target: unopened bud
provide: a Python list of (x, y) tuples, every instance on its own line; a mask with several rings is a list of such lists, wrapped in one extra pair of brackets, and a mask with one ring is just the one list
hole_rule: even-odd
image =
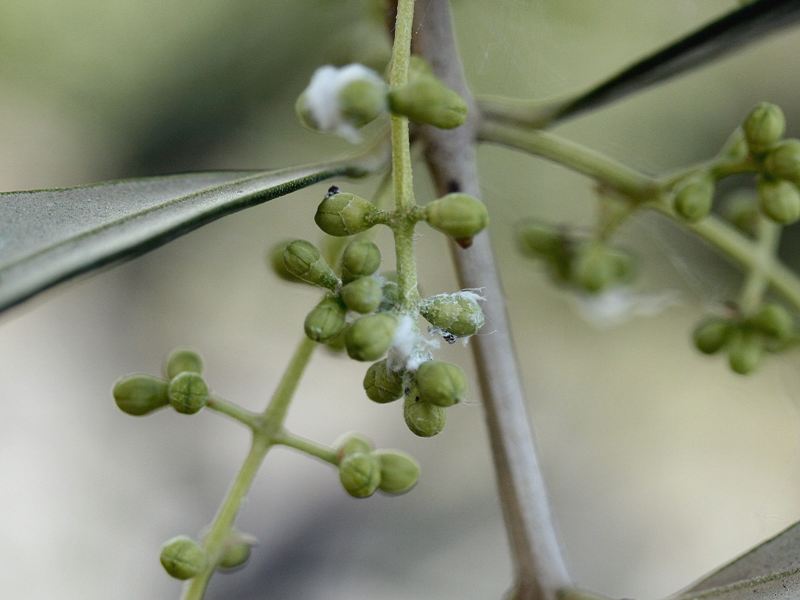
[(728, 352), (729, 364), (732, 370), (738, 374), (745, 375), (754, 371), (759, 365), (763, 357), (764, 349), (764, 344), (760, 335), (754, 332), (738, 330), (734, 332), (728, 346)]
[(697, 349), (704, 354), (714, 354), (723, 348), (726, 344), (732, 331), (732, 327), (729, 321), (718, 317), (712, 317), (701, 322), (695, 329), (693, 333), (693, 341)]
[(425, 208), (426, 219), (430, 226), (453, 238), (457, 241), (469, 240), (485, 228), (489, 222), (489, 216), (485, 205), (475, 197), (461, 193), (452, 193), (431, 202)]
[(759, 205), (763, 213), (772, 220), (780, 224), (786, 225), (796, 222), (800, 217), (800, 193), (795, 185), (785, 180), (770, 180), (761, 178), (758, 184)]
[(370, 366), (365, 375), (363, 382), (363, 386), (368, 397), (375, 402), (380, 403), (387, 403), (399, 399), (403, 394), (403, 378), (401, 373), (393, 370), (389, 369), (387, 360), (385, 359), (375, 363)]
[(361, 197), (351, 193), (335, 193), (326, 197), (319, 206), (314, 217), (316, 224), (327, 234), (340, 237), (352, 235), (369, 229), (374, 223), (374, 219), (377, 214), (378, 210), (373, 203)]
[(464, 123), (467, 113), (467, 105), (463, 99), (458, 93), (444, 85), (441, 80), (430, 74), (420, 73), (408, 81), (404, 86), (390, 90), (388, 96), (389, 108), (393, 114), (406, 116), (413, 122), (432, 125), (437, 128), (452, 129)]
[(338, 462), (341, 462), (345, 456), (355, 453), (370, 453), (373, 448), (372, 442), (365, 436), (359, 433), (351, 432), (343, 435), (332, 444), (336, 450)]
[(340, 291), (341, 298), (347, 308), (356, 312), (364, 314), (375, 311), (379, 306), (383, 297), (381, 283), (374, 277), (369, 276), (359, 278), (343, 286)]
[(748, 195), (736, 195), (726, 203), (724, 210), (725, 217), (740, 231), (752, 237), (755, 237), (760, 216), (758, 205), (755, 197)]
[(202, 376), (197, 373), (191, 372), (182, 372), (171, 380), (168, 389), (169, 402), (176, 411), (182, 414), (194, 414), (201, 410), (208, 402), (209, 392), (207, 385)]
[(765, 161), (765, 167), (768, 174), (775, 178), (786, 179), (796, 184), (800, 183), (800, 140), (794, 139), (781, 142), (771, 149), (767, 155)]
[(752, 324), (759, 329), (766, 335), (779, 340), (785, 340), (790, 337), (794, 329), (794, 321), (789, 311), (779, 304), (771, 303), (767, 303), (762, 306), (752, 318)]
[(304, 322), (304, 329), (307, 336), (314, 341), (324, 343), (331, 341), (337, 337), (344, 329), (346, 325), (346, 310), (339, 300), (333, 297), (326, 297), (308, 314)]
[(596, 293), (600, 292), (616, 281), (619, 266), (603, 244), (591, 242), (585, 244), (580, 247), (572, 265), (572, 276), (574, 283), (590, 293)]
[(478, 302), (479, 296), (475, 293), (467, 291), (459, 291), (461, 292), (440, 294), (426, 298), (420, 303), (420, 312), (425, 319), (435, 327), (458, 337), (470, 336), (475, 334), (483, 326), (485, 319), (481, 308)]
[(751, 110), (743, 125), (746, 140), (751, 150), (756, 153), (762, 152), (781, 138), (785, 130), (785, 118), (782, 110), (777, 106), (763, 101)]
[(168, 391), (168, 382), (162, 379), (142, 374), (134, 374), (122, 378), (115, 383), (113, 390), (113, 396), (118, 407), (127, 414), (137, 416), (142, 416), (165, 406), (169, 404)]
[(344, 86), (339, 93), (339, 105), (343, 118), (357, 128), (361, 127), (369, 123), (385, 112), (387, 107), (386, 92), (386, 84), (370, 78), (356, 80)]
[(362, 361), (373, 361), (382, 357), (392, 344), (397, 324), (395, 316), (383, 313), (380, 313), (359, 318), (346, 331), (345, 343), (348, 354), (351, 358)]
[(207, 558), (204, 550), (195, 540), (183, 535), (168, 540), (162, 547), (160, 558), (160, 562), (168, 574), (176, 579), (183, 580), (191, 579), (203, 571), (207, 565)]
[(339, 474), (342, 485), (349, 495), (358, 498), (364, 498), (373, 495), (378, 488), (381, 480), (381, 471), (379, 459), (372, 453), (355, 452), (345, 456), (339, 465)]
[(676, 212), (684, 219), (688, 222), (693, 223), (699, 221), (710, 213), (713, 201), (714, 191), (714, 184), (712, 179), (707, 176), (695, 177), (678, 186), (675, 197), (674, 206)]
[(436, 360), (432, 360), (421, 364), (416, 373), (416, 382), (418, 394), (421, 401), (444, 407), (452, 406), (462, 400), (466, 393), (467, 385), (465, 376), (461, 368), (453, 364)]
[(306, 282), (333, 290), (338, 286), (340, 281), (314, 244), (304, 240), (295, 240), (285, 246), (283, 253), (284, 266), (290, 274)]
[(360, 277), (368, 276), (374, 274), (380, 266), (381, 258), (381, 254), (377, 245), (370, 241), (366, 240), (353, 240), (346, 247), (342, 256), (342, 278), (345, 284)]
[(165, 363), (164, 371), (167, 378), (171, 379), (183, 372), (192, 372), (201, 374), (203, 370), (203, 361), (199, 354), (193, 351), (186, 349), (175, 349), (168, 357)]
[(420, 467), (416, 460), (405, 452), (388, 449), (374, 451), (380, 463), (380, 480), (379, 489), (385, 493), (394, 494), (402, 494), (411, 490), (417, 482), (420, 474)]
[(527, 222), (519, 231), (519, 238), (523, 249), (538, 257), (550, 257), (556, 254), (562, 244), (562, 236), (558, 228), (548, 224), (540, 222)]
[(413, 388), (406, 396), (404, 402), (404, 420), (410, 431), (416, 435), (422, 437), (431, 437), (436, 435), (444, 429), (446, 421), (446, 413), (444, 408), (421, 400), (416, 392), (417, 391)]

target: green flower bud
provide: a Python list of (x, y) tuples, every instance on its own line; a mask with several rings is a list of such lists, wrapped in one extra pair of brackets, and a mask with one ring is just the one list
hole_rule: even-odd
[(351, 193), (333, 193), (324, 199), (318, 208), (314, 218), (317, 225), (327, 234), (341, 237), (352, 235), (367, 230), (374, 224), (374, 220), (379, 211), (372, 202)]
[(380, 480), (379, 489), (385, 493), (394, 494), (402, 494), (411, 490), (417, 482), (420, 474), (420, 467), (416, 460), (406, 453), (397, 450), (384, 449), (373, 452), (380, 462)]
[(353, 240), (346, 247), (342, 256), (342, 279), (346, 284), (358, 278), (374, 274), (380, 266), (381, 258), (381, 254), (379, 248), (373, 242), (366, 240)]
[(752, 237), (755, 237), (760, 216), (760, 212), (758, 208), (758, 204), (754, 197), (747, 195), (738, 195), (732, 198), (726, 203), (724, 211), (724, 216), (740, 231)]
[(286, 245), (283, 254), (284, 266), (289, 273), (297, 278), (312, 284), (334, 290), (339, 286), (339, 279), (321, 255), (319, 250), (311, 243), (304, 240), (296, 240)]
[(440, 294), (426, 298), (420, 303), (420, 312), (425, 319), (435, 327), (456, 337), (473, 336), (483, 325), (485, 320), (482, 310), (478, 302), (479, 296), (473, 292), (459, 291), (461, 292)]
[(759, 205), (763, 213), (772, 220), (780, 224), (786, 225), (796, 222), (800, 217), (800, 193), (793, 183), (783, 180), (770, 180), (761, 178), (758, 183)]
[(781, 109), (773, 104), (762, 102), (752, 109), (743, 125), (744, 134), (750, 148), (753, 152), (760, 153), (776, 142), (783, 136), (785, 129), (785, 118)]
[(710, 213), (713, 201), (714, 191), (714, 184), (712, 179), (706, 176), (692, 178), (677, 187), (674, 203), (675, 212), (688, 222), (693, 223), (699, 221)]
[(374, 447), (372, 441), (362, 434), (354, 432), (344, 434), (337, 439), (333, 445), (336, 450), (338, 462), (341, 462), (344, 457), (350, 454), (357, 453), (370, 453)]
[(200, 374), (192, 372), (181, 372), (169, 382), (168, 392), (169, 402), (176, 411), (182, 414), (194, 414), (201, 410), (207, 403), (209, 396), (209, 391), (207, 385)]
[(391, 310), (396, 307), (399, 302), (400, 298), (399, 286), (396, 281), (388, 280), (384, 282), (382, 289), (382, 300), (378, 310), (381, 312), (385, 312)]
[(748, 374), (754, 371), (759, 365), (763, 357), (764, 349), (764, 344), (761, 336), (751, 331), (745, 331), (739, 330), (734, 333), (728, 345), (728, 355), (730, 368), (735, 372), (742, 375)]
[(363, 386), (368, 397), (375, 402), (380, 403), (387, 403), (399, 399), (403, 394), (403, 380), (402, 373), (389, 369), (387, 361), (385, 359), (371, 365), (365, 375), (363, 382)]
[(307, 336), (312, 340), (324, 343), (334, 340), (344, 329), (346, 325), (346, 310), (339, 300), (333, 297), (326, 297), (308, 314), (304, 322), (304, 329)]
[(314, 131), (318, 131), (320, 126), (309, 106), (307, 100), (307, 94), (304, 92), (300, 94), (295, 103), (295, 113), (300, 123), (306, 128)]
[(766, 335), (781, 340), (785, 340), (790, 337), (794, 329), (794, 322), (792, 316), (783, 306), (773, 303), (767, 303), (762, 306), (752, 318), (752, 324), (759, 329)]
[(388, 95), (389, 109), (395, 114), (407, 117), (413, 122), (432, 125), (437, 128), (448, 129), (453, 129), (464, 123), (467, 113), (467, 105), (463, 99), (458, 93), (444, 85), (439, 79), (432, 75), (420, 73), (403, 86), (390, 90)]
[(739, 126), (728, 138), (722, 148), (720, 155), (730, 161), (740, 162), (746, 159), (749, 152), (743, 129)]
[(164, 371), (167, 378), (171, 379), (183, 372), (192, 372), (201, 374), (203, 370), (203, 361), (199, 354), (191, 350), (178, 348), (172, 351), (165, 362)]
[(228, 570), (235, 569), (244, 565), (249, 559), (255, 539), (235, 532), (225, 544), (220, 558), (217, 567), (224, 570)]
[(284, 251), (291, 241), (282, 241), (269, 248), (266, 255), (266, 261), (268, 266), (277, 277), (285, 281), (296, 283), (299, 281), (297, 277), (290, 273), (287, 269), (284, 263)]
[(349, 495), (358, 498), (364, 498), (373, 495), (378, 488), (381, 480), (381, 470), (379, 458), (372, 453), (354, 452), (345, 456), (339, 466), (339, 474), (342, 485)]
[(571, 275), (575, 284), (590, 293), (596, 293), (601, 291), (617, 280), (619, 269), (618, 261), (612, 257), (607, 247), (600, 243), (591, 242), (581, 245), (573, 262)]
[(340, 110), (344, 118), (355, 127), (361, 127), (369, 123), (385, 112), (387, 104), (386, 97), (386, 85), (371, 78), (356, 80), (344, 86), (340, 91), (338, 97)]
[(359, 318), (346, 331), (345, 343), (348, 355), (354, 359), (362, 361), (375, 361), (385, 354), (391, 345), (394, 337), (397, 321), (394, 316), (384, 313), (380, 313)]
[(195, 540), (183, 535), (172, 538), (163, 544), (160, 556), (160, 562), (168, 574), (176, 579), (185, 580), (193, 578), (204, 570), (207, 565), (207, 558), (204, 550)]
[(559, 250), (563, 243), (563, 239), (561, 233), (558, 228), (548, 224), (539, 222), (527, 222), (519, 231), (519, 238), (523, 249), (537, 257), (549, 257), (555, 255)]
[(379, 306), (383, 297), (381, 284), (376, 278), (367, 276), (357, 279), (343, 286), (340, 291), (340, 295), (342, 300), (348, 309), (361, 313), (369, 313), (375, 311)]
[(168, 382), (162, 379), (142, 374), (134, 374), (122, 378), (115, 383), (112, 394), (118, 407), (127, 414), (137, 416), (142, 416), (165, 406), (169, 403), (168, 392)]
[(714, 354), (723, 348), (728, 341), (733, 330), (731, 324), (728, 320), (716, 317), (712, 317), (704, 320), (696, 327), (693, 333), (693, 340), (694, 344), (699, 351), (705, 354)]
[(775, 178), (784, 179), (788, 180), (796, 184), (800, 183), (800, 140), (794, 139), (781, 142), (771, 149), (767, 155), (765, 161), (765, 167), (768, 174)]
[(436, 435), (444, 429), (446, 418), (445, 408), (420, 400), (415, 390), (412, 389), (411, 393), (406, 395), (404, 402), (404, 420), (410, 431), (416, 435), (422, 437), (431, 437)]
[(430, 226), (460, 242), (463, 240), (468, 246), (471, 238), (484, 229), (489, 223), (488, 213), (485, 205), (478, 199), (463, 193), (451, 193), (428, 204), (425, 208), (426, 219)]
[(424, 362), (418, 369), (416, 375), (417, 392), (421, 401), (444, 407), (452, 406), (462, 400), (467, 390), (466, 378), (461, 368), (453, 364), (436, 360)]

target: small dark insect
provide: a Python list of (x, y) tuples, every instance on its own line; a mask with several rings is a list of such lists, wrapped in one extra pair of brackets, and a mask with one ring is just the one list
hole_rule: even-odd
[(328, 198), (339, 193), (340, 191), (339, 187), (337, 186), (331, 186), (328, 190), (325, 197)]
[(453, 334), (448, 332), (444, 332), (441, 334), (443, 338), (448, 344), (452, 344), (456, 342), (457, 338), (458, 337)]

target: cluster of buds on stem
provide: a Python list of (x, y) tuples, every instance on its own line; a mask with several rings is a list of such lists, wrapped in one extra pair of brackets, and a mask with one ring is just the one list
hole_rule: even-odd
[(377, 491), (393, 495), (403, 494), (411, 490), (418, 481), (420, 470), (419, 464), (409, 455), (401, 451), (392, 449), (374, 449), (370, 441), (360, 434), (346, 434), (335, 444), (339, 475), (342, 486), (349, 495), (358, 498), (365, 498), (371, 496)]

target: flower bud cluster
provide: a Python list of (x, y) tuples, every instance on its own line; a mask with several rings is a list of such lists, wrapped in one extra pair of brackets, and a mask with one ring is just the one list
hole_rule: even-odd
[(723, 351), (727, 353), (729, 366), (735, 372), (742, 375), (751, 373), (759, 366), (766, 352), (776, 353), (784, 349), (788, 341), (796, 332), (793, 316), (783, 306), (773, 303), (765, 303), (758, 310), (748, 317), (708, 317), (698, 324), (693, 333), (694, 346), (702, 353), (711, 355)]
[(527, 254), (544, 262), (552, 279), (557, 283), (590, 294), (597, 294), (630, 282), (635, 274), (635, 263), (633, 258), (627, 251), (613, 247), (600, 240), (581, 238), (572, 234), (568, 230), (537, 221), (529, 221), (520, 229), (519, 238), (521, 246)]
[(124, 377), (117, 381), (112, 392), (117, 406), (125, 413), (136, 416), (143, 416), (170, 404), (180, 414), (193, 414), (199, 411), (207, 404), (209, 397), (209, 390), (202, 376), (203, 363), (201, 357), (193, 351), (178, 348), (170, 354), (164, 365), (164, 377), (160, 378), (144, 374), (135, 374)]
[(402, 494), (411, 490), (419, 479), (420, 468), (415, 459), (402, 451), (390, 449), (375, 450), (369, 440), (359, 434), (347, 434), (336, 444), (339, 475), (342, 486), (349, 495), (358, 498), (365, 498), (371, 496), (378, 490), (388, 494)]

